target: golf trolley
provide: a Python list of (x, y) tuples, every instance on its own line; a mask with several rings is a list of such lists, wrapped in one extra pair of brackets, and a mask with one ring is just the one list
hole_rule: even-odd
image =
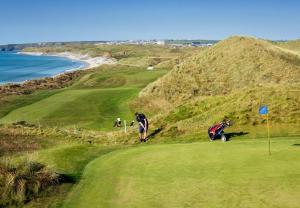
[(228, 141), (228, 140), (225, 135), (224, 133), (224, 129), (232, 125), (232, 123), (231, 121), (226, 119), (227, 120), (225, 120), (220, 123), (210, 127), (208, 130), (208, 134), (211, 141), (215, 140), (219, 138), (224, 142)]

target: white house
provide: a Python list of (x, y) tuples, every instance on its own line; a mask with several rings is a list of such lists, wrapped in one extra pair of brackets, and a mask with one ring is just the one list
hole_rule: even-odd
[(157, 43), (155, 44), (160, 45), (165, 45), (165, 41), (161, 40), (155, 42)]

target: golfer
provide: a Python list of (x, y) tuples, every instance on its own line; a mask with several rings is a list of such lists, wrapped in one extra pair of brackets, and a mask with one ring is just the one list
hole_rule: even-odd
[(146, 142), (147, 140), (147, 136), (148, 128), (149, 124), (147, 119), (146, 116), (142, 113), (140, 113), (136, 112), (135, 115), (137, 121), (139, 125), (139, 138), (140, 142)]
[(117, 118), (113, 126), (114, 127), (121, 127), (121, 119), (119, 118)]

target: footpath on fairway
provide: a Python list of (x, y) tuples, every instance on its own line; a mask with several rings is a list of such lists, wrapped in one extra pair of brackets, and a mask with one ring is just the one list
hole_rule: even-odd
[(273, 154), (268, 157), (267, 142), (263, 140), (234, 141), (229, 143), (209, 142), (182, 144), (143, 145), (123, 150), (112, 152), (92, 161), (86, 168), (80, 181), (71, 192), (64, 203), (64, 207), (129, 207), (201, 207), (297, 207), (300, 203), (299, 193), (300, 189), (300, 153), (299, 148), (300, 138), (280, 138), (272, 140), (272, 148)]

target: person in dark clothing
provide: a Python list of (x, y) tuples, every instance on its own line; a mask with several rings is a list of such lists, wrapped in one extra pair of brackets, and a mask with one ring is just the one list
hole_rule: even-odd
[(146, 142), (147, 140), (148, 127), (149, 125), (148, 121), (146, 117), (143, 113), (140, 113), (136, 112), (135, 115), (137, 121), (139, 125), (139, 138), (140, 142)]
[(135, 123), (134, 119), (130, 124), (130, 127), (134, 127)]
[(121, 127), (121, 119), (119, 118), (117, 118), (113, 126), (114, 127)]

